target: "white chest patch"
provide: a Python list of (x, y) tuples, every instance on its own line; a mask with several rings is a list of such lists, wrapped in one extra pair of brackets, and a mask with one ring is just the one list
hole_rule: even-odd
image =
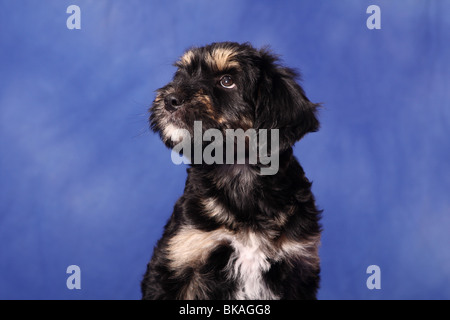
[(265, 285), (263, 278), (263, 274), (269, 270), (270, 266), (267, 255), (263, 252), (262, 244), (258, 238), (254, 233), (249, 233), (245, 240), (241, 240), (234, 238), (231, 244), (235, 250), (236, 259), (233, 266), (233, 273), (238, 283), (238, 288), (236, 294), (236, 299), (266, 300), (279, 298)]

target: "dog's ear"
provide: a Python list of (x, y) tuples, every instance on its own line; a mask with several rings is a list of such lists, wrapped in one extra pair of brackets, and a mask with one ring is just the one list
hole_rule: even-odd
[(291, 146), (309, 132), (313, 132), (319, 130), (319, 122), (316, 116), (317, 108), (320, 106), (309, 101), (300, 85), (296, 81), (298, 74), (292, 69), (280, 66), (277, 62), (277, 58), (269, 52), (261, 49), (260, 54), (261, 59), (259, 83), (256, 92), (256, 99), (255, 122), (257, 129), (279, 129), (279, 146), (282, 150)]

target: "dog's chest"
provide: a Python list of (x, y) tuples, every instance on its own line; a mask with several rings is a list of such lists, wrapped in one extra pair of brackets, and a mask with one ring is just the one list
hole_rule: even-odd
[(278, 297), (269, 289), (265, 283), (263, 276), (270, 268), (270, 264), (267, 250), (259, 237), (251, 233), (244, 239), (232, 238), (231, 245), (235, 251), (234, 256), (232, 257), (230, 269), (238, 284), (235, 299), (277, 299)]

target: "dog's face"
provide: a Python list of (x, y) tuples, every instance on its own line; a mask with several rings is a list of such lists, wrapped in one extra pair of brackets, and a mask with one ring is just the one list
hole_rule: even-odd
[(150, 124), (152, 129), (159, 134), (164, 143), (171, 148), (183, 138), (179, 129), (184, 129), (193, 134), (194, 121), (201, 121), (203, 131), (214, 128), (224, 133), (226, 129), (257, 129), (279, 129), (279, 146), (281, 150), (289, 148), (307, 133), (318, 129), (319, 124), (315, 114), (318, 106), (310, 102), (306, 97), (303, 90), (295, 81), (297, 75), (293, 70), (280, 66), (276, 57), (266, 50), (258, 50), (247, 44), (224, 42), (188, 50), (175, 64), (177, 70), (172, 81), (157, 91), (157, 95), (150, 110)]

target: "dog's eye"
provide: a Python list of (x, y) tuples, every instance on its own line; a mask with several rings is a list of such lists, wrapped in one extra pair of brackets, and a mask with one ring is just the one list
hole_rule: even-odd
[(233, 81), (232, 77), (228, 75), (226, 75), (221, 78), (220, 83), (222, 87), (230, 89), (235, 87), (235, 83)]

